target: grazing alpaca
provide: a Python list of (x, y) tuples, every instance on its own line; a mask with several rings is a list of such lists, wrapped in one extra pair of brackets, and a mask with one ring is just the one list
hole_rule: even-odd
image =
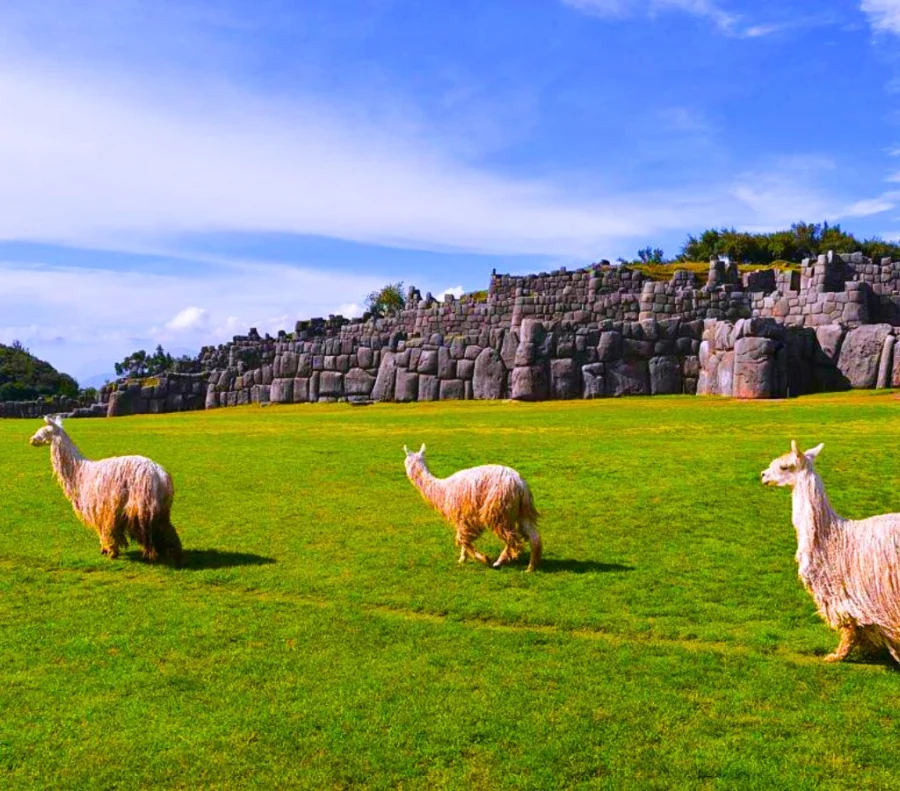
[(115, 558), (131, 537), (142, 547), (144, 558), (152, 562), (162, 556), (180, 564), (182, 556), (181, 542), (170, 520), (170, 511), (174, 495), (173, 483), (167, 472), (156, 463), (142, 456), (124, 456), (95, 461), (85, 459), (63, 429), (61, 419), (44, 417), (46, 424), (31, 437), (30, 442), (33, 446), (50, 445), (53, 471), (79, 519), (99, 534), (102, 554)]
[(774, 460), (761, 474), (763, 484), (792, 487), (793, 524), (797, 532), (799, 576), (816, 602), (819, 613), (829, 625), (840, 632), (839, 646), (825, 661), (842, 661), (856, 645), (866, 648), (886, 648), (896, 662), (900, 663), (900, 513), (881, 515), (858, 521), (845, 520), (833, 511), (813, 462), (822, 449), (821, 444), (805, 453), (799, 453), (796, 442), (792, 442), (792, 451)]
[(428, 470), (425, 459), (425, 444), (418, 453), (412, 453), (404, 446), (406, 455), (405, 466), (408, 477), (425, 499), (456, 528), (456, 544), (461, 547), (459, 563), (464, 563), (467, 557), (472, 557), (486, 564), (490, 563), (490, 559), (473, 547), (473, 542), (489, 527), (506, 545), (494, 565), (496, 569), (518, 556), (525, 539), (530, 543), (531, 553), (528, 571), (533, 571), (541, 560), (542, 542), (536, 527), (538, 516), (528, 485), (516, 471), (508, 467), (497, 465), (487, 465), (460, 471), (445, 479), (435, 478)]

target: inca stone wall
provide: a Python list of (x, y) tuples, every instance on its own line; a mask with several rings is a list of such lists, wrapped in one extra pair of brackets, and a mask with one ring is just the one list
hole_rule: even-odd
[(224, 345), (204, 348), (196, 362), (197, 374), (169, 375), (150, 385), (122, 384), (102, 391), (110, 415), (225, 407), (253, 403), (416, 401), (513, 398), (523, 400), (587, 398), (680, 393), (718, 394), (743, 398), (766, 398), (845, 388), (900, 385), (892, 352), (900, 319), (900, 262), (830, 254), (804, 261), (798, 269), (741, 272), (738, 266), (713, 260), (702, 283), (691, 271), (676, 271), (669, 281), (660, 282), (626, 266), (595, 265), (584, 269), (519, 276), (493, 274), (486, 295), (438, 301), (411, 288), (404, 308), (391, 318), (349, 321), (340, 317), (297, 322), (294, 333), (262, 338), (255, 330)]

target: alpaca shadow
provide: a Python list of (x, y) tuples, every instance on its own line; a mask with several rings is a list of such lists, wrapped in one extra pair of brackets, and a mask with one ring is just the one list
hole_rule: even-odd
[[(862, 650), (856, 649), (845, 659), (837, 664), (883, 667), (887, 669), (898, 671), (900, 667), (895, 663), (887, 650)], [(832, 652), (825, 648), (818, 648), (808, 652), (807, 655), (821, 660)]]
[[(195, 570), (218, 569), (246, 566), (255, 566), (272, 564), (277, 561), (273, 558), (248, 553), (224, 551), (213, 549), (206, 549), (200, 550), (184, 550), (182, 563), (178, 566), (166, 560), (160, 561), (160, 565), (168, 565), (185, 570)], [(125, 554), (130, 560), (143, 562), (142, 552), (138, 551), (131, 551)]]
[(614, 563), (601, 563), (596, 561), (584, 560), (544, 558), (538, 568), (538, 572), (543, 573), (595, 574), (600, 573), (629, 572), (635, 570), (633, 566)]

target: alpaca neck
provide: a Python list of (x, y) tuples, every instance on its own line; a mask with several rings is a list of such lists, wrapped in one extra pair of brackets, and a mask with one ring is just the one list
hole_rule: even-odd
[(79, 489), (78, 484), (80, 467), (86, 461), (71, 439), (65, 433), (61, 433), (56, 436), (51, 446), (51, 461), (56, 478), (68, 498), (77, 506)]
[(408, 473), (410, 479), (426, 500), (430, 502), (438, 510), (442, 509), (444, 502), (444, 491), (443, 482), (432, 475), (423, 461), (412, 466)]
[(831, 531), (835, 529), (842, 520), (833, 510), (828, 500), (822, 480), (811, 466), (798, 473), (792, 494), (792, 519), (797, 535), (798, 544), (797, 559), (800, 566), (800, 576), (806, 580), (816, 549), (824, 543)]

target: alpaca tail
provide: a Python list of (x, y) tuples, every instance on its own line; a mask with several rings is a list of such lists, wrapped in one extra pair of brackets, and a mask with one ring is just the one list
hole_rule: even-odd
[(531, 491), (523, 481), (524, 489), (520, 503), (519, 524), (529, 540), (531, 551), (528, 572), (536, 569), (540, 562), (542, 554), (542, 541), (537, 529), (537, 523), (540, 515), (535, 506)]

